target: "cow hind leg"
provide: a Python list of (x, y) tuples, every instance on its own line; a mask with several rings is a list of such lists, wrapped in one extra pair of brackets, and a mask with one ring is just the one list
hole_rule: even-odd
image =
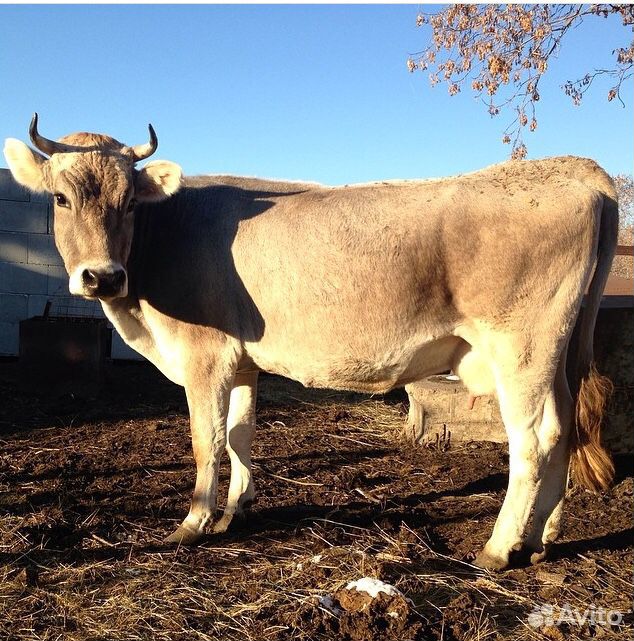
[(230, 459), (231, 469), (230, 482), (227, 501), (223, 515), (215, 525), (213, 529), (216, 533), (225, 532), (229, 526), (234, 516), (239, 516), (255, 496), (250, 457), (252, 442), (255, 430), (255, 410), (258, 372), (237, 375), (231, 392), (227, 426), (227, 435), (226, 450)]
[(569, 469), (571, 432), (573, 428), (574, 412), (573, 400), (568, 385), (565, 369), (565, 355), (559, 365), (552, 392), (545, 402), (543, 418), (538, 430), (539, 447), (547, 458), (535, 505), (531, 526), (526, 545), (532, 563), (540, 562), (546, 557), (549, 547), (559, 536)]
[(551, 473), (549, 477), (553, 485), (560, 486), (560, 469), (566, 457), (563, 453), (564, 439), (559, 438), (561, 430), (555, 416), (552, 386), (545, 369), (540, 371), (535, 366), (521, 369), (514, 364), (509, 367), (495, 367), (495, 373), (498, 399), (509, 442), (509, 479), (507, 492), (491, 536), (482, 551), (475, 559), (475, 564), (488, 569), (499, 570), (508, 567), (517, 555), (521, 561), (526, 552), (525, 542), (529, 521), (540, 495), (539, 511), (542, 522), (540, 533), (544, 528), (544, 523), (555, 507), (545, 493), (539, 493), (540, 483), (550, 463)]

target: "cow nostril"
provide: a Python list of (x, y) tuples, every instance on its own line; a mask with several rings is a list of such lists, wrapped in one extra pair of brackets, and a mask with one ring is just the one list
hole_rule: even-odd
[(85, 286), (90, 289), (96, 289), (99, 285), (99, 279), (98, 275), (89, 269), (85, 269), (82, 273), (82, 281)]

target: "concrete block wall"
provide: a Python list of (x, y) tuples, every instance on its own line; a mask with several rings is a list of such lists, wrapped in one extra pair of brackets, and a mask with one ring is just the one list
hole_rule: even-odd
[[(74, 312), (79, 315), (103, 315), (101, 305), (70, 296), (68, 289), (68, 278), (54, 241), (52, 225), (52, 205), (48, 195), (31, 194), (14, 181), (8, 169), (0, 169), (0, 356), (17, 355), (19, 348), (19, 320), (41, 315), (48, 300), (52, 303), (51, 313), (63, 315)], [(112, 358), (141, 358), (138, 354), (126, 346), (118, 334), (113, 332)]]

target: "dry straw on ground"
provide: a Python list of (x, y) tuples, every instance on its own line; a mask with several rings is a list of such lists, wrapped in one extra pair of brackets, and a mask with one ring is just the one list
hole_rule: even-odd
[[(465, 555), (480, 547), (488, 535), (504, 494), (506, 466), (505, 448), (493, 444), (464, 445), (445, 452), (408, 446), (398, 438), (405, 415), (401, 397), (385, 399), (307, 390), (279, 379), (263, 378), (254, 461), (260, 498), (248, 520), (226, 535), (208, 538), (199, 549), (165, 547), (162, 538), (186, 510), (193, 474), (184, 400), (147, 371), (127, 380), (121, 368), (116, 402), (111, 398), (88, 405), (85, 412), (41, 405), (37, 425), (8, 429), (28, 410), (27, 400), (9, 384), (3, 387), (8, 403), (0, 412), (2, 457), (0, 516), (0, 639), (8, 641), (176, 641), (196, 639), (226, 641), (416, 640), (471, 641), (487, 639), (541, 640), (546, 639), (629, 638), (634, 631), (630, 614), (619, 628), (571, 625), (531, 627), (528, 616), (542, 603), (584, 611), (589, 605), (622, 610), (630, 609), (632, 480), (627, 461), (620, 469), (617, 488), (599, 498), (573, 490), (567, 512), (564, 540), (549, 564), (494, 575), (475, 569)], [(414, 603), (393, 616), (379, 606), (332, 615), (319, 598), (337, 596), (348, 582), (367, 576), (378, 578), (397, 587)], [(221, 472), (222, 487), (226, 490), (227, 466)]]

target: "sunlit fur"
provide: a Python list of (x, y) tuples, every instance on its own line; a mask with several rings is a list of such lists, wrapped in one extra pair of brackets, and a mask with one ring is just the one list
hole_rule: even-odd
[[(254, 494), (249, 452), (254, 429), (257, 371), (265, 370), (293, 378), (309, 386), (383, 392), (453, 368), (462, 373), (473, 394), (495, 392), (509, 440), (509, 484), (491, 536), (475, 563), (491, 569), (507, 568), (515, 551), (527, 545), (539, 559), (558, 533), (572, 444), (582, 481), (592, 487), (606, 487), (612, 474), (609, 458), (599, 443), (606, 387), (591, 370), (594, 323), (616, 243), (614, 187), (606, 173), (591, 160), (569, 157), (503, 163), (471, 174), (442, 179), (333, 187), (232, 177), (205, 177), (180, 181), (180, 169), (172, 163), (151, 163), (137, 172), (125, 147), (109, 138), (85, 134), (66, 142), (104, 143), (102, 149), (54, 155), (49, 161), (19, 143), (9, 143), (7, 158), (16, 179), (32, 189), (65, 190), (75, 210), (56, 211), (55, 238), (69, 273), (92, 261), (126, 266), (131, 284), (127, 295), (101, 301), (105, 312), (125, 341), (185, 389), (190, 410), (196, 480), (189, 514), (168, 540), (188, 544), (198, 541), (216, 509), (220, 455), (226, 447), (232, 464), (227, 507), (216, 527), (223, 530)], [(568, 344), (591, 278), (580, 334), (579, 391), (571, 394), (565, 371)], [(126, 221), (123, 211), (132, 194), (145, 203)]]

